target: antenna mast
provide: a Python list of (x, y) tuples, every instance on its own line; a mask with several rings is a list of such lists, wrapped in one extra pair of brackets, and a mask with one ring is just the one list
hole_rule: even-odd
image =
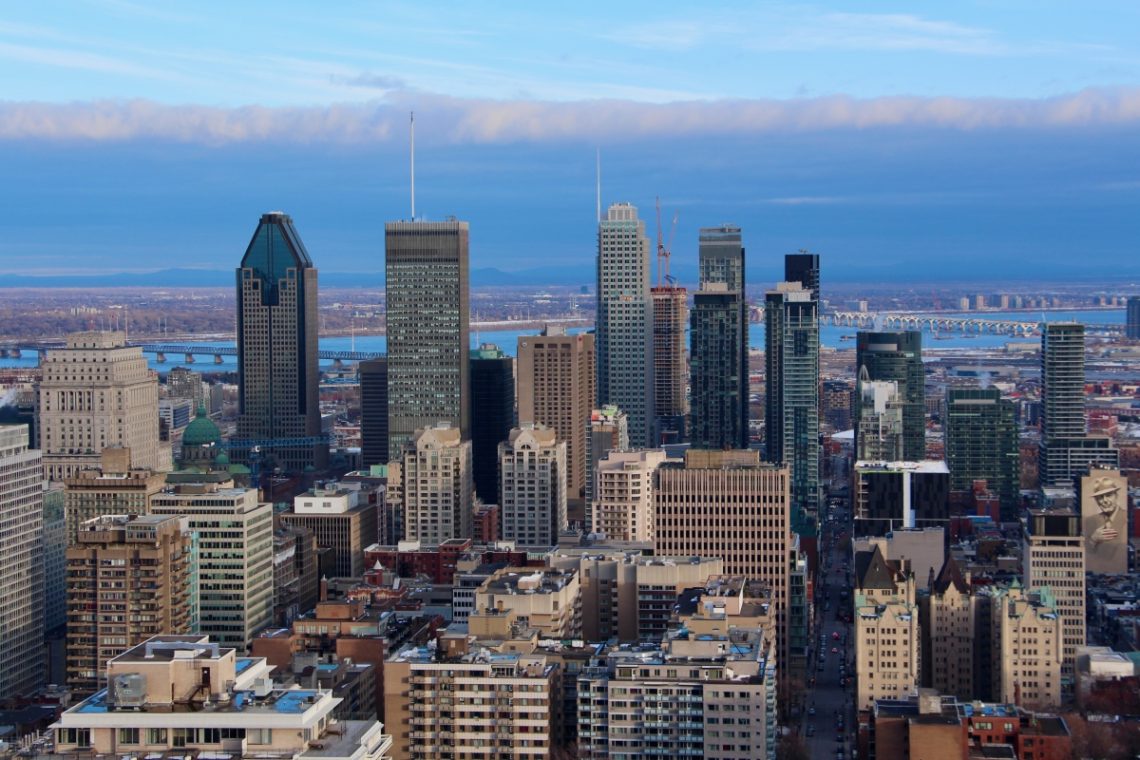
[(414, 222), (416, 217), (415, 204), (415, 147), (414, 124), (414, 112), (410, 112), (410, 174), (411, 218)]

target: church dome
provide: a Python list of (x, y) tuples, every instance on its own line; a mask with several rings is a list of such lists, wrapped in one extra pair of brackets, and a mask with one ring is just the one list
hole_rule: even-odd
[(200, 405), (194, 420), (190, 422), (183, 432), (182, 441), (183, 446), (202, 447), (220, 444), (222, 439), (221, 433), (217, 425), (208, 417), (204, 405)]

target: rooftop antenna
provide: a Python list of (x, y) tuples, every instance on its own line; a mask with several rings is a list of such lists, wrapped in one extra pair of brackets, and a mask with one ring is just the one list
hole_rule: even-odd
[(416, 217), (415, 204), (415, 147), (414, 124), (414, 111), (410, 113), (410, 173), (411, 207), (411, 216), (413, 222)]
[(601, 219), (601, 179), (600, 156), (600, 146), (596, 150), (596, 213), (597, 221), (600, 225)]

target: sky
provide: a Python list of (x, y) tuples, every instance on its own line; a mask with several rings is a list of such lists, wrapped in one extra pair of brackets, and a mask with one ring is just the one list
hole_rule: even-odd
[(684, 276), (695, 269), (697, 228), (733, 222), (743, 227), (753, 281), (776, 278), (782, 254), (804, 248), (822, 254), (825, 279), (853, 281), (1140, 277), (1140, 5), (1130, 2), (832, 3), (719, 3), (713, 11), (694, 4), (626, 3), (137, 3), (124, 0), (48, 1), (7, 6), (0, 28), (0, 273), (46, 274), (190, 268), (228, 270), (237, 265), (262, 211), (289, 212), (321, 272), (382, 272), (384, 221), (409, 217), (409, 113), (416, 112), (416, 213), (427, 218), (459, 217), (471, 223), (471, 267), (512, 271), (551, 270), (590, 281), (594, 256), (596, 161), (600, 152), (603, 203), (632, 201), (656, 236), (655, 198), (661, 199), (664, 238), (672, 240), (674, 271)]

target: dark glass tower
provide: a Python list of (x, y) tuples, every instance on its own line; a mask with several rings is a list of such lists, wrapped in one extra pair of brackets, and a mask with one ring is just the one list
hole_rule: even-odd
[(1126, 337), (1133, 340), (1140, 340), (1140, 296), (1129, 296), (1126, 302)]
[[(736, 226), (727, 225), (713, 228), (701, 228), (699, 232), (699, 256), (700, 290), (736, 294), (736, 326), (732, 336), (734, 357), (705, 355), (701, 365), (709, 368), (719, 365), (726, 369), (738, 368), (734, 378), (736, 389), (728, 399), (706, 399), (706, 407), (697, 410), (695, 399), (692, 405), (692, 421), (694, 428), (702, 424), (697, 418), (715, 408), (721, 409), (722, 420), (706, 424), (705, 431), (715, 429), (725, 431), (706, 441), (713, 448), (747, 448), (749, 439), (749, 376), (748, 367), (749, 325), (746, 295), (745, 258), (741, 229)], [(704, 344), (711, 347), (718, 341), (712, 338)], [(694, 434), (693, 440), (694, 446), (701, 446)], [(727, 415), (735, 418), (730, 422), (722, 417)], [(723, 350), (729, 350), (728, 346), (722, 342)], [(694, 314), (693, 323), (695, 329), (697, 319)], [(711, 302), (706, 301), (706, 307), (712, 306)]]
[(1002, 398), (998, 388), (952, 388), (947, 390), (945, 429), (945, 446), (947, 463), (950, 471), (950, 490), (968, 492), (974, 480), (985, 479), (989, 488), (1000, 498), (1002, 513), (1009, 519), (1016, 519), (1019, 498), (1020, 480), (1019, 437), (1013, 402)]
[(470, 438), (469, 359), (469, 225), (462, 221), (433, 222), (390, 222), (385, 225), (389, 430), (389, 455), (399, 457), (404, 445), (410, 442), (416, 430), (446, 422), (458, 430), (465, 441)]
[[(289, 443), (320, 435), (318, 348), (317, 272), (288, 215), (274, 212), (263, 215), (236, 273), (237, 287), (237, 342), (239, 373), (239, 396), (238, 439), (265, 442), (264, 456), (286, 471), (298, 472), (310, 466), (321, 469), (327, 465), (327, 443)], [(249, 450), (235, 449), (232, 456), (238, 461), (248, 460)]]
[(747, 403), (747, 397), (742, 399), (740, 377), (747, 372), (740, 362), (740, 291), (726, 291), (723, 283), (713, 283), (695, 295), (691, 319), (691, 360), (690, 377), (692, 418), (690, 439), (693, 448), (710, 449), (747, 448), (747, 429), (742, 427), (741, 405)]
[[(857, 333), (856, 368), (859, 373), (866, 367), (868, 379), (875, 381), (893, 381), (898, 383), (898, 392), (903, 401), (903, 453), (905, 461), (921, 461), (925, 459), (925, 377), (922, 359), (921, 333), (917, 331), (893, 332), (872, 332), (862, 331)], [(860, 396), (856, 394), (854, 402), (854, 420), (857, 426), (862, 412)], [(860, 433), (856, 426), (856, 437)]]
[(784, 282), (799, 282), (804, 288), (812, 291), (813, 300), (819, 301), (820, 279), (820, 259), (818, 254), (813, 254), (802, 250), (798, 253), (785, 255), (785, 271)]
[(386, 465), (389, 461), (387, 382), (387, 357), (383, 357), (360, 362), (358, 366), (361, 400), (362, 463), (365, 468), (375, 465)]
[(471, 436), (473, 452), (473, 475), (476, 494), (485, 504), (499, 503), (499, 468), (498, 445), (509, 439), (511, 430), (515, 425), (515, 393), (514, 360), (494, 345), (485, 344), (472, 353), (470, 362), (471, 408)]

